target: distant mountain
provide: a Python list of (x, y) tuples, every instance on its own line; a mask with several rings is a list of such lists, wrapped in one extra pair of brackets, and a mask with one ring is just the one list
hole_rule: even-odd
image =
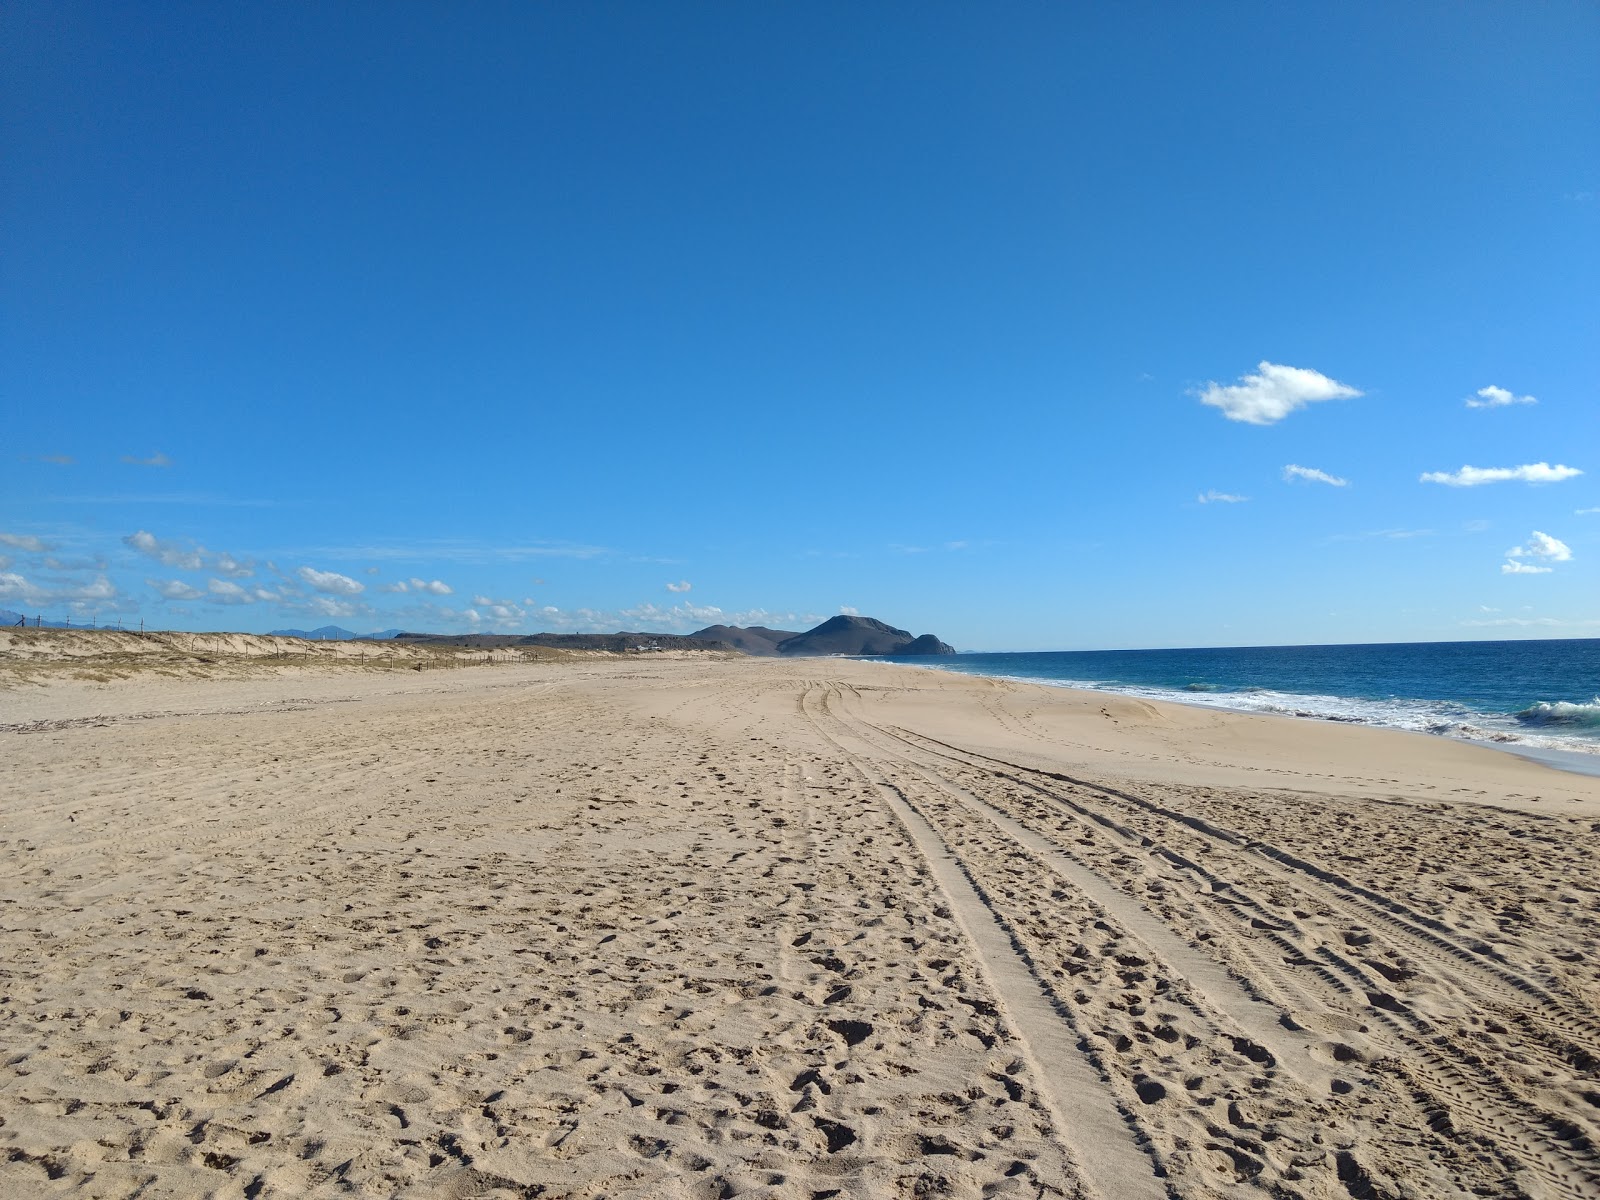
[(289, 629), (281, 629), (269, 631), (267, 636), (277, 636), (298, 638), (308, 640), (354, 640), (357, 636), (354, 632), (346, 630), (341, 627), (330, 625), (311, 630)]
[(771, 629), (766, 627), (737, 627), (718, 624), (707, 627), (686, 636), (694, 639), (722, 643), (750, 655), (763, 656), (777, 656), (779, 643), (800, 635), (796, 632)]
[(268, 636), (294, 637), (309, 640), (389, 640), (405, 635), (403, 630), (393, 628), (366, 634), (357, 634), (338, 626), (328, 625), (311, 630), (283, 629), (269, 631)]
[(920, 655), (953, 654), (955, 650), (930, 633), (918, 637), (873, 618), (841, 614), (804, 633), (791, 633), (760, 627), (741, 628), (723, 625), (712, 626), (687, 636), (700, 640), (721, 642), (753, 655), (809, 656), (832, 655)]

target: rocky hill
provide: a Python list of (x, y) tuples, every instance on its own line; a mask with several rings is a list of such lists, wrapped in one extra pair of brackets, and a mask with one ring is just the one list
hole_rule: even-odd
[(931, 634), (917, 636), (870, 617), (840, 614), (803, 633), (791, 633), (759, 627), (712, 626), (687, 636), (709, 642), (720, 642), (755, 655), (808, 656), (842, 655), (853, 656), (954, 654), (954, 649)]

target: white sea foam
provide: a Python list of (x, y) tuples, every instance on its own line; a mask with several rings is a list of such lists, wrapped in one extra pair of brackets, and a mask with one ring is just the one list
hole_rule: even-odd
[(1477, 711), (1453, 702), (1394, 698), (1376, 700), (1253, 689), (1237, 691), (1210, 690), (1210, 684), (1170, 689), (1100, 680), (1066, 680), (1008, 675), (1002, 677), (1026, 683), (1101, 691), (1209, 708), (1300, 717), (1418, 732), (1521, 749), (1572, 751), (1600, 756), (1600, 696), (1593, 704), (1539, 703), (1516, 714), (1504, 716)]

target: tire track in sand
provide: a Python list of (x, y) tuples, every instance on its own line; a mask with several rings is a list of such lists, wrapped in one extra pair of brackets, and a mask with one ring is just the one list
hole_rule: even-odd
[(963, 929), (1028, 1055), (1046, 1101), (1056, 1115), (1063, 1134), (1071, 1139), (1082, 1174), (1101, 1195), (1117, 1200), (1159, 1200), (1169, 1194), (1151, 1158), (1135, 1140), (1129, 1120), (1101, 1074), (1081, 1050), (1082, 1036), (1018, 947), (959, 858), (934, 827), (890, 784), (874, 776), (861, 759), (825, 727), (821, 693), (808, 685), (802, 697), (802, 711), (819, 735), (839, 753), (840, 761), (892, 810), (949, 902), (953, 919)]

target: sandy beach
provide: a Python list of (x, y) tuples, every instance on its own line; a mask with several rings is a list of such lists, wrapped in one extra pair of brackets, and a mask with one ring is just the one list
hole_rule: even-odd
[(858, 661), (575, 655), (458, 670), (373, 669), (364, 661), (250, 664), (223, 647), (207, 673), (32, 664), (0, 692), (0, 1196), (776, 1197), (971, 1196), (1575, 1197), (1600, 1195), (1600, 781), (1441, 738), (1175, 706)]

